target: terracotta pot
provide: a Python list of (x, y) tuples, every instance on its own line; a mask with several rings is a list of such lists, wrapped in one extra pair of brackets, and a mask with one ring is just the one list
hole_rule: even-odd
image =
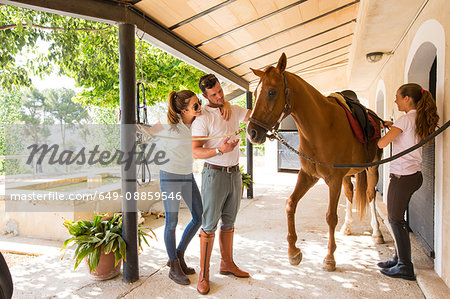
[[(94, 280), (107, 280), (115, 277), (120, 274), (122, 261), (119, 261), (118, 266), (114, 267), (115, 258), (114, 253), (105, 254), (102, 249), (100, 258), (99, 263), (95, 271), (92, 271), (88, 274), (90, 274), (90, 278)], [(85, 260), (89, 270), (89, 265), (87, 257)]]

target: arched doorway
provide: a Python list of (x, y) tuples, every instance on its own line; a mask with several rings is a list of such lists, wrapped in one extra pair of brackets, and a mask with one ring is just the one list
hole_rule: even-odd
[[(411, 229), (420, 241), (428, 255), (433, 258), (435, 257), (435, 200), (435, 143), (434, 141), (428, 146), (423, 148), (422, 172), (424, 180), (422, 186), (413, 196), (409, 205), (407, 216), (408, 223)], [(437, 54), (437, 49), (435, 45), (429, 41), (425, 41), (417, 48), (411, 61), (407, 75), (407, 82), (417, 83), (421, 85), (424, 89), (428, 89), (436, 100), (437, 72), (437, 65), (438, 61)]]
[[(431, 19), (424, 22), (418, 29), (412, 41), (409, 51), (405, 66), (404, 82), (416, 82), (431, 90), (434, 88), (436, 102), (439, 116), (443, 117), (444, 111), (445, 63), (445, 57), (446, 45), (444, 28), (436, 19)], [(435, 269), (438, 275), (442, 275), (443, 245), (443, 204), (444, 164), (443, 157), (444, 145), (443, 147), (444, 140), (441, 134), (435, 138), (434, 159), (434, 189), (433, 206), (431, 210), (434, 212), (434, 233), (433, 246), (435, 253), (435, 259), (434, 263)], [(436, 81), (436, 87), (432, 86)], [(428, 234), (431, 232), (428, 227)], [(432, 255), (433, 251), (428, 253)], [(442, 125), (442, 118), (440, 122)]]

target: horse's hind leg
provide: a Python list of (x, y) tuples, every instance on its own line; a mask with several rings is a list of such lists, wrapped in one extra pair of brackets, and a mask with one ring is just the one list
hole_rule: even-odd
[(379, 227), (379, 223), (377, 218), (376, 205), (376, 194), (375, 187), (378, 181), (378, 166), (374, 166), (369, 168), (367, 172), (368, 174), (368, 184), (367, 193), (369, 201), (370, 208), (371, 214), (371, 225), (373, 230), (372, 237), (373, 241), (378, 244), (384, 243), (384, 239)]
[(295, 188), (293, 192), (289, 198), (286, 202), (286, 208), (288, 229), (288, 233), (287, 240), (289, 244), (288, 252), (289, 260), (291, 265), (297, 265), (301, 262), (302, 258), (302, 253), (300, 249), (296, 247), (297, 236), (295, 226), (295, 214), (297, 206), (299, 201), (305, 194), (318, 180), (318, 179), (309, 175), (302, 170), (300, 170)]
[(343, 178), (344, 193), (347, 199), (346, 202), (346, 212), (345, 221), (342, 227), (340, 232), (345, 235), (351, 235), (351, 225), (353, 221), (352, 212), (353, 189), (353, 185), (351, 181), (351, 176), (347, 176)]

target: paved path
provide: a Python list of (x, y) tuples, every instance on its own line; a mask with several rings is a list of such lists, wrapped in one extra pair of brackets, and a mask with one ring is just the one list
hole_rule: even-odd
[[(70, 253), (61, 261), (55, 254), (34, 258), (33, 263), (19, 265), (12, 268), (15, 284), (15, 298), (98, 298), (100, 295), (105, 298), (316, 298), (412, 298), (425, 298), (417, 283), (398, 279), (390, 279), (379, 273), (376, 263), (391, 256), (393, 245), (392, 239), (383, 224), (382, 229), (387, 244), (375, 245), (371, 241), (369, 219), (367, 215), (362, 222), (355, 221), (353, 228), (354, 236), (343, 236), (337, 233), (337, 249), (335, 254), (337, 269), (334, 273), (321, 270), (322, 261), (326, 254), (328, 237), (325, 216), (328, 198), (328, 187), (320, 181), (301, 201), (297, 210), (297, 228), (299, 236), (298, 243), (303, 253), (303, 262), (297, 266), (290, 265), (287, 257), (286, 220), (284, 205), (295, 183), (296, 175), (288, 174), (279, 174), (267, 177), (261, 174), (255, 177), (255, 200), (243, 199), (236, 226), (235, 243), (235, 263), (251, 273), (251, 278), (241, 279), (220, 275), (218, 272), (220, 257), (217, 238), (211, 260), (211, 292), (205, 297), (196, 292), (197, 274), (190, 276), (192, 283), (188, 286), (177, 285), (168, 278), (168, 268), (164, 265), (167, 260), (163, 242), (163, 218), (158, 220), (147, 218), (146, 222), (152, 226), (158, 237), (140, 256), (140, 280), (132, 284), (126, 284), (119, 278), (103, 282), (94, 282), (86, 276), (86, 268), (83, 264), (76, 272), (72, 270), (73, 264)], [(199, 270), (199, 240), (196, 236), (186, 252), (187, 263)], [(341, 196), (338, 230), (343, 222), (345, 201)], [(183, 209), (179, 223), (184, 227), (189, 219), (187, 209)], [(51, 249), (54, 242), (46, 245)], [(181, 236), (181, 230), (177, 230), (178, 237)], [(2, 243), (5, 239), (0, 239), (0, 250)]]

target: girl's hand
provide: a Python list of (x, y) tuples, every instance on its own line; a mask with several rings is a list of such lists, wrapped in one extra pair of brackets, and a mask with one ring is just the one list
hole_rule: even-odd
[(221, 113), (224, 120), (228, 121), (230, 119), (231, 115), (231, 104), (227, 101), (225, 99), (224, 104), (221, 108)]
[(381, 123), (384, 128), (386, 128), (390, 129), (392, 127), (393, 123), (392, 121), (385, 121)]

